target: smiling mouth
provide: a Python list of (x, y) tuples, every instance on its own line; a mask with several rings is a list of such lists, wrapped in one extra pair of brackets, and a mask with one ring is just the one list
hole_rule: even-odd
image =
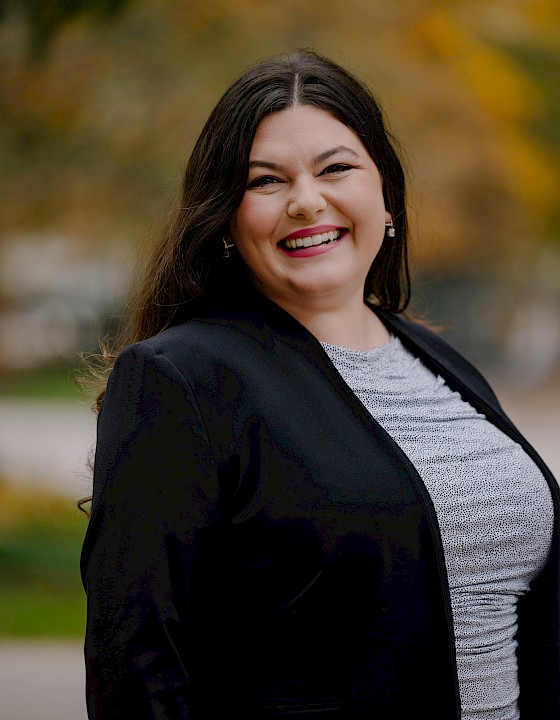
[(330, 244), (337, 242), (342, 236), (346, 232), (345, 229), (340, 229), (336, 230), (332, 230), (318, 234), (305, 237), (292, 238), (281, 242), (280, 244), (288, 251), (315, 246)]

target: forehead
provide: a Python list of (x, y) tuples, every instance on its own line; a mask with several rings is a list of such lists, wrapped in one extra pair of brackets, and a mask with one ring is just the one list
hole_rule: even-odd
[(316, 153), (339, 145), (348, 147), (356, 152), (369, 154), (356, 134), (327, 111), (307, 105), (297, 105), (265, 117), (258, 126), (251, 149), (251, 159), (257, 156), (261, 157), (263, 153), (282, 154), (292, 151), (298, 153)]

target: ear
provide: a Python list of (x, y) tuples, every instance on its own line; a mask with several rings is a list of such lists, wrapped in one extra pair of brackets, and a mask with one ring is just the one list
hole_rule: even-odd
[(392, 222), (392, 216), (387, 210), (385, 213), (385, 222), (388, 223)]

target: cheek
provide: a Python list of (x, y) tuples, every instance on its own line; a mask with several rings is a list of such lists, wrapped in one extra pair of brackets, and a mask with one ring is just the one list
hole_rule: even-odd
[(363, 198), (363, 203), (356, 208), (356, 218), (363, 228), (367, 228), (368, 232), (373, 232), (376, 236), (384, 237), (385, 229), (386, 213), (382, 195), (374, 196), (370, 195)]
[(252, 240), (257, 242), (263, 240), (271, 231), (273, 227), (273, 213), (269, 203), (259, 202), (260, 198), (251, 199), (251, 198), (242, 202), (234, 218), (234, 231), (242, 241)]
[(263, 265), (266, 265), (267, 251), (270, 245), (267, 223), (270, 224), (270, 219), (267, 213), (263, 212), (262, 204), (244, 201), (239, 207), (233, 219), (230, 229), (231, 234), (238, 251), (245, 263), (253, 274), (258, 278), (262, 273)]

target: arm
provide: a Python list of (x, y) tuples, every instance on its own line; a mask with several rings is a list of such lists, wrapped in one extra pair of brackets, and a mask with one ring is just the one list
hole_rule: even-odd
[(94, 472), (93, 511), (82, 554), (82, 574), (88, 600), (86, 644), (87, 697), (89, 717), (98, 720), (117, 718), (185, 720), (191, 717), (192, 687), (191, 667), (196, 667), (188, 614), (191, 567), (199, 534), (210, 524), (217, 507), (217, 484), (214, 464), (200, 414), (185, 379), (166, 357), (144, 344), (128, 347), (119, 357), (109, 381), (98, 422), (98, 436)]

